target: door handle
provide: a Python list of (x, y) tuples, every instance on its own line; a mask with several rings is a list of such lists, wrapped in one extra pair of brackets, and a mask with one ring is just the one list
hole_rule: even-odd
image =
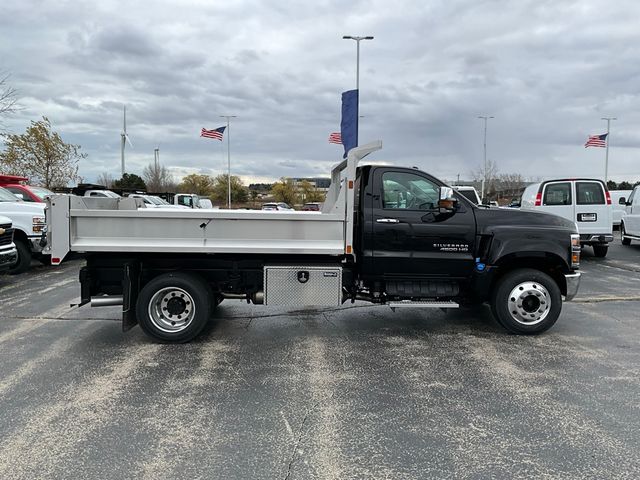
[(376, 220), (377, 223), (387, 223), (396, 224), (401, 222), (397, 219), (391, 218), (381, 218)]

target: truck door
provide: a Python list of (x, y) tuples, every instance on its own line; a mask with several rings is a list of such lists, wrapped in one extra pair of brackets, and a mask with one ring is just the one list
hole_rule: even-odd
[(636, 186), (627, 200), (625, 207), (625, 213), (623, 217), (626, 232), (635, 236), (640, 236), (640, 186)]
[(373, 262), (375, 271), (386, 276), (411, 278), (422, 277), (436, 278), (455, 277), (464, 277), (470, 274), (474, 265), (473, 254), (476, 228), (475, 217), (471, 208), (460, 202), (456, 211), (451, 213), (441, 213), (438, 207), (440, 183), (422, 172), (379, 167), (374, 173), (372, 206)]

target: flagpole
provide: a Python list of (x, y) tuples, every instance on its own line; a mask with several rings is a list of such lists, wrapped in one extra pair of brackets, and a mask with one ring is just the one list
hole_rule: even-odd
[(610, 131), (610, 124), (611, 120), (617, 120), (617, 118), (615, 117), (603, 117), (600, 119), (608, 121), (607, 122), (607, 133), (606, 142), (605, 165), (605, 174), (604, 181), (606, 185), (608, 181), (608, 159), (609, 155)]
[(227, 122), (227, 133), (228, 167), (228, 209), (231, 209), (231, 181), (230, 158), (230, 118), (235, 118), (238, 116), (232, 115), (219, 115), (223, 118), (226, 118)]

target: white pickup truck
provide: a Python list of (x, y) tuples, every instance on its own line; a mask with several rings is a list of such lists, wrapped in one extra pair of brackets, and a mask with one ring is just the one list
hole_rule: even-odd
[(10, 270), (10, 273), (15, 274), (26, 272), (30, 267), (32, 258), (43, 259), (40, 241), (45, 225), (45, 203), (32, 202), (28, 203), (20, 200), (14, 195), (5, 189), (0, 187), (0, 214), (10, 219), (13, 223), (14, 241), (18, 257), (14, 265)]

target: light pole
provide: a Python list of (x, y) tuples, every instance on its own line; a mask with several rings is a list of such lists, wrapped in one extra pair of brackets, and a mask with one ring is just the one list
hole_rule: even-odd
[(610, 124), (611, 120), (617, 120), (617, 118), (615, 117), (603, 117), (600, 119), (608, 121), (607, 122), (607, 132), (606, 143), (605, 166), (605, 176), (604, 180), (606, 186), (608, 179), (608, 162), (610, 138)]
[[(351, 39), (356, 41), (357, 45), (356, 73), (356, 89), (358, 92), (358, 113), (359, 111), (359, 101), (360, 97), (359, 90), (359, 74), (360, 52), (360, 42), (363, 40), (372, 40), (375, 38), (372, 36), (351, 36), (345, 35), (342, 39)], [(358, 123), (358, 131), (359, 129), (359, 121)], [(357, 134), (359, 133), (357, 130)]]
[(238, 118), (234, 115), (219, 115), (223, 118), (226, 118), (227, 122), (227, 130), (226, 128), (227, 135), (228, 157), (228, 209), (232, 208), (231, 207), (231, 185), (230, 162), (230, 118)]
[(487, 127), (488, 119), (493, 119), (493, 116), (478, 116), (478, 118), (484, 120), (484, 143), (483, 141), (484, 149), (484, 168), (481, 192), (481, 201), (484, 202), (485, 200), (485, 188), (487, 181)]

